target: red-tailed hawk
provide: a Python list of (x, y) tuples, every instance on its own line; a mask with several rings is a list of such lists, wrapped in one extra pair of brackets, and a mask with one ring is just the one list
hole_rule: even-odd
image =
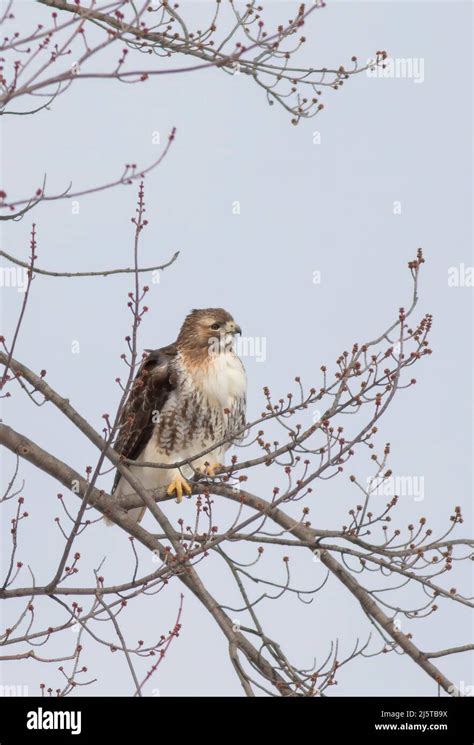
[[(225, 453), (233, 442), (242, 438), (242, 433), (236, 438), (231, 437), (245, 426), (246, 394), (246, 376), (244, 366), (234, 350), (234, 334), (241, 334), (241, 330), (228, 312), (220, 308), (193, 310), (185, 319), (175, 343), (149, 353), (142, 363), (138, 372), (121, 416), (119, 433), (114, 446), (123, 457), (139, 462), (174, 463), (189, 459), (215, 444), (216, 448), (205, 455), (192, 461), (192, 466), (170, 469), (146, 467), (131, 468), (147, 490), (165, 486), (169, 495), (175, 494), (178, 504), (182, 499), (183, 493), (190, 494), (191, 488), (187, 480), (193, 473), (193, 469), (212, 476), (216, 468), (223, 463)], [(133, 491), (117, 470), (112, 493), (118, 496), (133, 495)], [(144, 507), (133, 509), (129, 513), (139, 522), (145, 511)], [(226, 438), (225, 444), (218, 444)]]

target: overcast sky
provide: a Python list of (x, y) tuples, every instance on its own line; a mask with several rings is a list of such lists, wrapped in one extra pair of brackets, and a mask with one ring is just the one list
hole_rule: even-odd
[[(162, 274), (149, 295), (150, 312), (140, 331), (140, 348), (159, 347), (174, 340), (184, 316), (193, 307), (225, 306), (248, 335), (265, 341), (265, 358), (247, 357), (250, 420), (262, 411), (262, 385), (284, 395), (296, 374), (312, 386), (321, 364), (329, 364), (354, 342), (376, 337), (396, 316), (399, 306), (409, 304), (411, 286), (406, 264), (422, 245), (427, 261), (422, 272), (418, 313), (434, 313), (433, 355), (416, 366), (417, 386), (401, 392), (382, 422), (379, 443), (391, 442), (394, 473), (424, 479), (423, 500), (408, 495), (399, 503), (402, 524), (426, 515), (435, 531), (444, 529), (455, 504), (462, 505), (467, 516), (462, 535), (472, 529), (472, 287), (448, 285), (449, 268), (472, 265), (471, 54), (472, 7), (466, 2), (333, 2), (309, 21), (300, 62), (327, 67), (348, 63), (354, 53), (363, 61), (385, 48), (393, 58), (414, 60), (418, 79), (354, 77), (339, 91), (325, 93), (323, 113), (294, 127), (281, 106), (268, 107), (263, 91), (243, 75), (230, 77), (218, 70), (157, 78), (142, 86), (79, 80), (51, 109), (34, 116), (2, 119), (2, 186), (12, 198), (26, 196), (40, 185), (46, 172), (50, 192), (104, 183), (119, 175), (126, 161), (145, 166), (160, 152), (153, 133), (159, 132), (163, 141), (175, 125), (177, 140), (162, 165), (145, 179), (148, 225), (141, 244), (141, 264), (161, 263), (179, 249), (180, 259)], [(126, 303), (131, 279), (120, 275), (105, 280), (36, 278), (16, 356), (36, 370), (47, 368), (49, 381), (98, 429), (104, 412), (113, 412), (119, 398), (114, 379), (124, 373), (120, 357), (130, 325)], [(20, 222), (2, 224), (2, 247), (20, 257), (26, 257), (32, 219), (38, 224), (38, 265), (56, 270), (89, 270), (131, 264), (136, 187), (121, 188), (79, 200), (79, 213), (68, 200), (42, 205)], [(331, 641), (338, 637), (344, 654), (369, 633), (367, 620), (352, 597), (332, 579), (307, 607), (291, 596), (259, 606), (269, 634), (281, 640), (294, 662), (304, 667), (326, 656)], [(181, 633), (155, 680), (161, 695), (241, 695), (241, 688), (228, 659), (225, 640), (195, 599), (186, 593)], [(38, 583), (48, 579), (64, 542), (52, 519), (58, 514), (57, 483), (22, 463), (21, 472), (31, 519), (24, 525), (22, 559), (34, 566)], [(342, 671), (332, 695), (436, 695), (435, 685), (407, 658), (388, 654), (381, 659), (358, 659)], [(49, 406), (38, 408), (17, 394), (3, 406), (3, 419), (78, 469), (94, 462), (94, 449)], [(425, 621), (403, 622), (423, 650), (472, 642), (469, 609), (443, 602), (439, 612)], [(119, 579), (131, 572), (132, 560), (126, 535), (99, 522), (80, 539), (85, 568), (93, 568), (106, 556), (107, 577)], [(175, 619), (181, 587), (176, 583), (162, 595), (139, 602), (125, 626), (128, 639), (151, 638), (167, 631)], [(129, 695), (131, 686), (124, 659), (90, 643), (84, 662), (98, 680), (86, 693)], [(311, 518), (318, 527), (339, 526), (355, 500), (346, 476), (319, 487)], [(15, 669), (4, 667), (1, 680), (37, 692), (39, 681), (57, 683), (57, 673), (35, 664), (17, 663)], [(238, 604), (221, 565), (211, 560), (199, 568), (222, 603)], [(311, 589), (325, 578), (322, 566), (299, 556), (294, 563), (299, 588)], [(2, 288), (2, 334), (10, 336), (22, 297), (14, 288)], [(457, 655), (442, 661), (441, 669), (457, 683), (473, 684), (472, 663)], [(297, 3), (266, 2), (269, 25), (290, 18)], [(49, 10), (23, 1), (18, 17), (41, 20)], [(207, 3), (181, 2), (181, 14), (196, 17), (207, 9)], [(10, 506), (3, 507), (4, 564), (8, 558)], [(217, 522), (223, 526), (234, 513), (227, 504), (216, 504)], [(252, 476), (248, 488), (266, 496), (264, 477)], [(45, 600), (41, 617), (61, 617)], [(13, 458), (4, 455), (4, 482), (9, 478)], [(13, 610), (2, 609), (2, 628), (12, 621)], [(360, 478), (369, 475), (367, 461), (360, 463)], [(466, 569), (463, 585), (468, 596), (471, 579)], [(170, 515), (177, 520), (179, 507), (169, 504)], [(261, 572), (280, 572), (266, 564)]]

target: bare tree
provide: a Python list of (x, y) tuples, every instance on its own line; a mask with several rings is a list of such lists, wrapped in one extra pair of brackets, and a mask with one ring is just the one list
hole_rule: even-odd
[[(12, 455), (13, 469), (0, 499), (5, 519), (11, 519), (11, 546), (0, 597), (18, 610), (15, 622), (0, 631), (1, 661), (30, 660), (55, 666), (59, 682), (44, 684), (42, 693), (62, 696), (95, 680), (98, 674), (82, 661), (94, 643), (121, 654), (131, 677), (131, 695), (145, 695), (152, 678), (185, 621), (186, 593), (192, 593), (213, 619), (228, 645), (229, 659), (246, 695), (321, 696), (337, 681), (342, 667), (357, 658), (403, 653), (444, 691), (455, 696), (456, 689), (434, 660), (474, 649), (462, 639), (455, 648), (426, 650), (401, 629), (400, 618), (424, 620), (446, 602), (472, 607), (472, 600), (455, 586), (452, 578), (460, 564), (472, 558), (472, 541), (458, 534), (463, 512), (455, 504), (446, 509), (446, 530), (435, 536), (425, 516), (404, 526), (397, 517), (398, 496), (392, 495), (381, 506), (380, 493), (392, 475), (389, 465), (390, 445), (379, 441), (379, 421), (403, 391), (415, 385), (412, 368), (429, 355), (430, 314), (416, 319), (419, 274), (424, 261), (421, 249), (408, 265), (413, 286), (409, 308), (400, 308), (392, 322), (375, 339), (356, 342), (330, 366), (322, 365), (317, 380), (305, 383), (297, 377), (284, 394), (264, 389), (261, 414), (244, 425), (242, 449), (212, 479), (196, 473), (192, 486), (193, 520), (187, 524), (164, 504), (171, 499), (163, 490), (144, 490), (135, 468), (114, 450), (119, 420), (142, 354), (138, 333), (147, 316), (150, 287), (142, 282), (143, 273), (166, 269), (176, 255), (156, 267), (140, 266), (140, 244), (147, 225), (144, 185), (141, 179), (133, 230), (131, 267), (69, 272), (41, 267), (36, 226), (32, 225), (29, 258), (1, 254), (27, 272), (27, 287), (12, 336), (0, 338), (1, 397), (26, 395), (32, 405), (54, 408), (60, 415), (65, 435), (74, 428), (98, 451), (95, 463), (83, 470), (78, 463), (62, 461), (29, 436), (1, 422), (0, 442)], [(331, 72), (288, 68), (295, 49), (282, 55), (283, 43), (298, 33), (312, 11), (301, 8), (296, 18), (273, 34), (265, 32), (260, 9), (250, 2), (243, 16), (234, 9), (235, 25), (215, 42), (220, 2), (206, 31), (190, 31), (177, 9), (164, 2), (152, 9), (152, 24), (142, 21), (149, 5), (137, 10), (132, 3), (119, 2), (101, 9), (51, 0), (39, 0), (55, 9), (51, 27), (3, 42), (16, 50), (29, 43), (38, 47), (24, 58), (40, 65), (35, 74), (22, 62), (8, 83), (3, 79), (4, 107), (21, 96), (48, 95), (46, 106), (76, 80), (92, 75), (83, 66), (102, 49), (89, 45), (86, 23), (104, 33), (103, 47), (119, 41), (139, 52), (159, 55), (187, 54), (229, 72), (237, 64), (298, 119), (318, 110), (292, 91), (290, 104), (278, 86), (297, 79), (297, 86), (322, 86)], [(71, 403), (74, 391), (53, 388), (40, 361), (20, 361), (14, 353), (32, 291), (40, 291), (43, 274), (61, 281), (88, 276), (106, 276), (120, 272), (129, 274), (133, 285), (127, 300), (132, 322), (123, 355), (126, 379), (117, 378), (118, 401), (114, 415), (103, 413), (103, 431), (94, 428)], [(329, 581), (356, 600), (368, 624), (367, 636), (345, 653), (336, 639), (327, 650), (315, 647), (304, 668), (291, 661), (287, 640), (271, 638), (260, 617), (262, 603), (292, 594), (302, 603), (301, 611)], [(21, 461), (27, 461), (65, 488), (58, 496), (62, 514), (49, 529), (60, 530), (65, 542), (47, 577), (40, 577), (22, 560), (22, 527), (29, 518), (27, 489), (20, 483)], [(131, 557), (131, 570), (119, 584), (109, 582), (101, 562), (91, 574), (83, 568), (77, 540), (104, 516), (115, 523)], [(126, 640), (122, 619), (159, 594), (173, 582), (184, 586), (174, 625), (147, 642)], [(327, 479), (338, 479), (348, 518), (324, 528), (324, 503), (319, 496)], [(291, 564), (302, 551), (325, 568), (325, 578), (317, 587), (304, 588)], [(221, 584), (212, 586), (200, 576), (201, 562), (218, 562), (239, 599), (238, 607), (231, 606)], [(138, 496), (117, 501), (107, 490), (111, 471), (116, 467)], [(41, 200), (70, 197), (71, 190), (49, 198), (44, 189), (35, 197), (9, 204), (11, 216), (22, 217)], [(86, 48), (75, 72), (57, 72), (58, 64), (77, 40)], [(96, 77), (141, 80), (154, 70), (127, 71), (125, 50), (115, 69)], [(274, 482), (269, 496), (245, 489), (246, 482), (262, 471)], [(101, 187), (90, 187), (81, 193), (91, 193), (139, 179), (145, 172), (130, 165), (122, 178)], [(225, 525), (215, 523), (214, 497), (228, 501), (234, 512)], [(126, 511), (145, 504), (151, 514), (152, 530), (136, 523)], [(69, 652), (57, 656), (55, 641), (73, 626), (78, 632)], [(352, 465), (355, 454), (366, 454), (374, 473), (368, 482)], [(332, 87), (339, 87), (350, 73), (334, 70)], [(47, 612), (51, 607), (62, 616), (53, 626)], [(54, 46), (53, 57), (41, 65), (39, 57)], [(170, 468), (170, 464), (141, 463), (142, 467)], [(248, 38), (245, 47), (234, 40), (238, 32)], [(61, 46), (54, 40), (58, 31), (68, 36)], [(318, 528), (309, 518), (317, 504)], [(309, 425), (302, 422), (314, 410), (317, 414)], [(150, 552), (157, 566), (149, 572)], [(178, 469), (190, 463), (184, 460), (172, 465)], [(41, 598), (51, 601), (36, 610)], [(2, 20), (11, 21), (9, 9)]]
[[(175, 4), (153, 0), (137, 6), (129, 0), (120, 0), (100, 6), (93, 0), (90, 5), (60, 0), (37, 0), (45, 9), (45, 22), (26, 30), (17, 30), (14, 0), (9, 0), (0, 21), (4, 34), (0, 49), (0, 115), (34, 115), (53, 106), (55, 99), (79, 81), (96, 79), (121, 82), (125, 84), (142, 84), (164, 75), (197, 74), (203, 69), (215, 67), (230, 75), (242, 74), (249, 77), (263, 90), (270, 105), (277, 103), (291, 114), (293, 124), (317, 114), (323, 107), (321, 100), (324, 89), (338, 90), (351, 77), (372, 67), (385, 65), (386, 52), (378, 50), (367, 64), (360, 65), (356, 56), (352, 56), (349, 67), (342, 65), (336, 69), (299, 67), (296, 62), (299, 51), (306, 41), (303, 28), (325, 4), (300, 5), (295, 18), (266, 31), (263, 8), (254, 1), (247, 3), (242, 12), (230, 1), (231, 15), (224, 13), (220, 0), (216, 1), (210, 17), (204, 17), (202, 29), (192, 30)], [(130, 184), (157, 166), (157, 161), (141, 169), (135, 164), (127, 164), (121, 175), (105, 184), (74, 191), (70, 183), (60, 194), (48, 194), (45, 175), (31, 195), (9, 198), (5, 187), (0, 193), (0, 220), (20, 218), (40, 201), (61, 199), (93, 193), (122, 184)], [(182, 55), (195, 59), (191, 65), (175, 66), (167, 60)]]
[[(39, 375), (12, 356), (13, 346), (3, 339), (3, 395), (10, 395), (17, 383), (38, 406), (47, 403), (56, 407), (71, 426), (78, 428), (98, 449), (97, 463), (83, 474), (5, 423), (0, 426), (0, 442), (20, 459), (25, 459), (54, 478), (79, 499), (78, 510), (61, 494), (65, 524), (57, 519), (66, 544), (51, 578), (39, 585), (30, 568), (30, 582), (20, 583), (25, 571), (18, 552), (22, 521), (29, 516), (16, 485), (19, 461), (2, 500), (13, 505), (11, 558), (0, 596), (4, 600), (24, 597), (26, 604), (14, 625), (3, 632), (1, 644), (13, 650), (0, 659), (39, 658), (30, 646), (37, 638), (46, 641), (75, 623), (94, 640), (122, 652), (132, 675), (135, 694), (139, 695), (151, 672), (141, 681), (132, 658), (154, 655), (177, 634), (180, 624), (156, 644), (128, 646), (120, 630), (118, 614), (142, 593), (158, 593), (171, 581), (180, 581), (200, 600), (228, 640), (230, 658), (248, 696), (261, 689), (272, 695), (318, 695), (335, 682), (340, 666), (360, 655), (377, 656), (401, 650), (450, 694), (456, 689), (431, 659), (472, 649), (472, 645), (428, 652), (419, 648), (398, 626), (401, 617), (422, 619), (435, 612), (442, 601), (472, 606), (472, 601), (456, 588), (442, 582), (455, 563), (471, 557), (472, 542), (454, 533), (463, 520), (460, 507), (452, 506), (443, 535), (434, 536), (424, 517), (406, 526), (396, 523), (397, 495), (381, 506), (376, 492), (390, 477), (388, 444), (376, 453), (377, 423), (400, 391), (416, 384), (410, 369), (429, 353), (430, 315), (409, 326), (408, 320), (416, 307), (419, 270), (424, 260), (420, 249), (409, 265), (414, 287), (411, 305), (376, 339), (355, 345), (340, 355), (331, 373), (322, 365), (319, 387), (306, 388), (298, 377), (295, 391), (277, 399), (265, 388), (263, 414), (245, 425), (246, 442), (253, 454), (244, 460), (237, 457), (212, 480), (197, 474), (193, 486), (195, 517), (193, 526), (169, 517), (160, 504), (170, 499), (163, 490), (144, 490), (139, 479), (113, 448), (118, 422), (138, 362), (138, 331), (148, 307), (142, 304), (149, 287), (139, 285), (138, 245), (147, 223), (142, 185), (135, 220), (134, 259), (134, 289), (129, 296), (133, 327), (123, 356), (129, 372), (126, 382), (117, 381), (123, 392), (114, 418), (104, 413), (104, 432), (97, 432), (72, 406), (67, 398), (48, 384), (44, 370)], [(304, 603), (325, 585), (303, 590), (291, 570), (291, 554), (300, 548), (309, 551), (358, 601), (376, 633), (373, 641), (370, 635), (342, 660), (337, 643), (323, 655), (324, 661), (301, 671), (288, 659), (281, 641), (270, 638), (259, 619), (258, 606), (263, 600), (293, 593)], [(104, 514), (129, 535), (135, 559), (132, 573), (119, 585), (109, 585), (97, 566), (94, 585), (71, 583), (80, 571), (80, 553), (74, 551), (75, 540), (97, 520), (96, 512)], [(358, 492), (345, 524), (323, 529), (313, 527), (309, 519), (315, 485), (344, 474), (357, 451), (367, 451), (375, 471), (369, 485), (351, 473), (349, 481)], [(242, 596), (239, 608), (227, 609), (217, 597), (221, 589), (206, 587), (196, 566), (211, 556), (220, 559)], [(36, 628), (33, 599), (44, 594), (64, 607), (64, 621), (53, 628)], [(96, 483), (111, 470), (107, 463), (115, 465), (139, 496), (118, 502)], [(255, 469), (270, 468), (275, 484), (271, 500), (245, 490), (244, 484)], [(213, 522), (213, 495), (235, 502), (234, 518), (222, 529)], [(127, 510), (145, 503), (157, 522), (153, 533), (130, 519)], [(151, 573), (142, 571), (134, 543), (142, 544), (157, 557), (157, 568)], [(66, 685), (58, 693), (68, 693), (75, 686), (83, 644), (78, 639)], [(111, 619), (117, 640), (104, 639), (93, 626), (106, 615)], [(316, 405), (322, 414), (306, 429), (297, 421), (300, 415)], [(418, 589), (419, 599), (407, 606), (403, 602), (399, 590), (409, 585)], [(32, 279), (37, 248), (33, 231), (29, 275)], [(228, 612), (247, 614), (246, 624), (236, 624)], [(254, 559), (246, 562), (248, 544), (255, 544)], [(90, 600), (90, 608), (83, 610), (84, 595)], [(28, 291), (20, 315), (20, 322), (27, 303)], [(270, 440), (279, 429), (281, 440)], [(252, 586), (263, 587), (255, 597)], [(347, 415), (355, 424), (345, 425)], [(270, 565), (272, 578), (264, 575)], [(182, 468), (189, 461), (173, 464)]]
[[(269, 103), (279, 102), (292, 116), (295, 124), (303, 117), (313, 116), (323, 107), (319, 100), (324, 88), (339, 89), (350, 76), (384, 62), (385, 52), (378, 51), (371, 62), (361, 67), (354, 55), (348, 69), (341, 65), (337, 69), (300, 67), (293, 61), (306, 39), (302, 31), (309, 18), (325, 3), (314, 3), (307, 8), (301, 3), (294, 18), (267, 30), (262, 7), (253, 0), (245, 5), (241, 13), (233, 0), (229, 2), (232, 12), (229, 17), (222, 11), (223, 2), (216, 0), (209, 18), (203, 18), (203, 28), (193, 30), (177, 6), (166, 1), (147, 2), (137, 6), (128, 0), (119, 0), (99, 7), (94, 1), (89, 5), (61, 0), (37, 0), (53, 9), (52, 19), (27, 33), (14, 32), (5, 38), (1, 48), (3, 53), (13, 50), (22, 57), (14, 59), (9, 67), (3, 70), (1, 105), (4, 113), (15, 113), (5, 108), (22, 97), (46, 96), (48, 105), (75, 81), (94, 78), (113, 79), (124, 82), (144, 82), (152, 76), (197, 72), (208, 67), (216, 67), (230, 74), (241, 73), (252, 78), (264, 90)], [(118, 44), (125, 44), (114, 64), (103, 69), (91, 69), (90, 65), (109, 47), (116, 48)], [(184, 67), (167, 67), (161, 60), (183, 54), (197, 61)], [(152, 60), (131, 69), (129, 51), (144, 53)], [(11, 0), (2, 18), (2, 24), (14, 22), (13, 4)]]

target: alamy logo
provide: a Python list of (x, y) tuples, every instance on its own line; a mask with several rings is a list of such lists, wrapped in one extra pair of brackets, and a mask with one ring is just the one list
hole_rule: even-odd
[(266, 351), (267, 347), (266, 342), (266, 337), (250, 337), (240, 336), (236, 339), (227, 334), (220, 337), (211, 337), (208, 342), (209, 355), (215, 356), (227, 351), (233, 350), (236, 355), (242, 358), (253, 358), (258, 362), (262, 362), (266, 361)]
[(28, 285), (28, 271), (25, 267), (0, 267), (0, 288), (16, 288), (18, 292), (25, 292)]
[(367, 486), (371, 495), (376, 496), (391, 497), (395, 496), (404, 497), (413, 497), (414, 501), (423, 501), (424, 497), (424, 476), (391, 476), (389, 477), (367, 477)]
[(452, 685), (448, 688), (448, 692), (453, 696), (458, 697), (474, 697), (474, 685), (470, 685), (465, 683), (465, 681), (460, 681), (459, 686)]
[(29, 711), (27, 715), (27, 721), (26, 725), (28, 730), (69, 730), (73, 736), (81, 733), (81, 711), (54, 711), (44, 710), (41, 706), (35, 711)]
[(388, 78), (399, 79), (411, 79), (417, 84), (423, 83), (425, 78), (424, 69), (424, 58), (387, 58), (382, 63), (377, 65), (374, 59), (368, 60), (367, 76), (371, 78), (388, 79)]
[(27, 685), (0, 685), (0, 697), (20, 697), (25, 696), (26, 698), (29, 694)]
[(474, 287), (474, 266), (467, 266), (463, 263), (461, 263), (457, 266), (448, 267), (448, 287)]

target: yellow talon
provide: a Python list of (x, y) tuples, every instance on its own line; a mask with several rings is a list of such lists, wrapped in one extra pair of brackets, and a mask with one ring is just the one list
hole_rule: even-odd
[(188, 482), (179, 473), (170, 484), (167, 489), (167, 493), (170, 497), (176, 491), (176, 501), (178, 504), (181, 503), (183, 496), (183, 490), (187, 495), (191, 495), (192, 489)]
[(215, 463), (211, 465), (209, 465), (204, 467), (204, 474), (212, 478), (216, 477), (216, 470), (220, 470), (223, 466), (223, 465), (219, 463)]

